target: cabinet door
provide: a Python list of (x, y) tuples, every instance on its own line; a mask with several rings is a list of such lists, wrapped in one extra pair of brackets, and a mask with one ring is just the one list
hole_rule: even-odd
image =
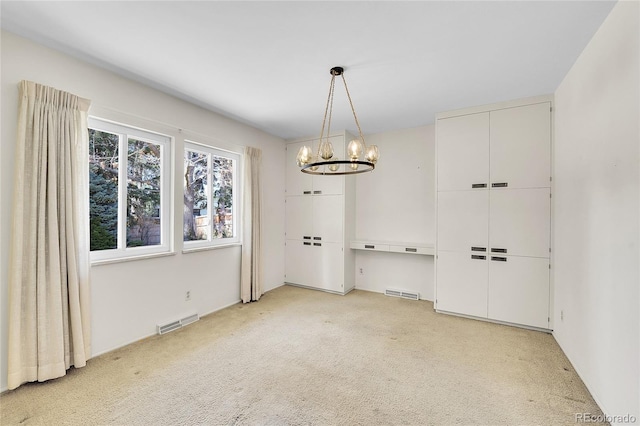
[(308, 195), (304, 196), (296, 196), (286, 197), (286, 205), (285, 209), (286, 219), (286, 238), (292, 240), (302, 240), (307, 236), (310, 241), (313, 234), (313, 209), (312, 196)]
[(312, 235), (316, 240), (324, 242), (342, 242), (343, 238), (344, 208), (344, 201), (343, 196), (337, 195), (319, 195), (311, 197), (313, 208), (313, 228)]
[(312, 190), (312, 177), (308, 174), (302, 173), (296, 163), (296, 159), (299, 149), (304, 145), (311, 146), (311, 141), (288, 144), (287, 146), (286, 155), (286, 196), (301, 195), (306, 191), (310, 194)]
[[(312, 179), (313, 193), (317, 195), (319, 194), (326, 195), (337, 195), (343, 193), (344, 182), (345, 176), (314, 175)], [(334, 159), (345, 159), (344, 136), (335, 136), (329, 138), (334, 150)], [(318, 141), (314, 141), (314, 148), (317, 152)]]
[(344, 292), (344, 256), (342, 243), (329, 243), (323, 242), (314, 244), (320, 244), (313, 247), (313, 256), (316, 263), (316, 276), (317, 280), (315, 284), (318, 288), (331, 291), (340, 292)]
[(542, 257), (548, 258), (550, 245), (550, 190), (546, 187), (536, 189), (496, 189), (490, 191), (490, 217), (489, 226), (490, 232), (489, 239), (490, 251), (510, 255)]
[(445, 311), (486, 318), (487, 314), (488, 266), (485, 254), (474, 254), (467, 252), (439, 252), (436, 259), (437, 265), (437, 309)]
[(472, 248), (484, 249), (485, 254), (488, 250), (489, 190), (471, 190), (467, 191), (452, 191), (438, 192), (437, 209), (437, 246), (438, 250), (472, 251)]
[(551, 134), (550, 113), (550, 102), (517, 107), (494, 111), (490, 113), (491, 128), (490, 147), (490, 178), (492, 184), (507, 183), (509, 188), (523, 188), (550, 187), (550, 140)]
[(548, 329), (549, 305), (549, 263), (548, 259), (525, 257), (503, 256), (492, 256), (489, 265), (489, 276), (488, 317), (491, 319)]
[(312, 258), (313, 247), (311, 241), (287, 240), (285, 249), (285, 282), (295, 284), (310, 286), (314, 286), (316, 264)]
[(447, 190), (466, 190), (471, 189), (473, 185), (489, 183), (489, 113), (480, 113), (437, 120), (437, 187), (438, 191)]

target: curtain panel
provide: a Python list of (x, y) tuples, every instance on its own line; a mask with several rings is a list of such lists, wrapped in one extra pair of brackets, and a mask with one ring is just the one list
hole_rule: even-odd
[(241, 296), (243, 303), (257, 301), (263, 293), (262, 284), (262, 193), (261, 181), (262, 153), (259, 148), (246, 147), (244, 153), (243, 176), (242, 241), (241, 280)]
[(22, 81), (19, 85), (19, 111), (15, 167), (12, 232), (10, 250), (8, 303), (9, 307), (8, 388), (13, 389), (28, 381), (44, 381), (65, 375), (70, 366), (83, 367), (91, 355), (89, 273), (89, 189), (87, 117), (90, 101), (62, 91), (32, 82)]

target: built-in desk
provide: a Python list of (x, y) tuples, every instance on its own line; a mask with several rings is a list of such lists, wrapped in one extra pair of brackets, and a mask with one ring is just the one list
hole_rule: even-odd
[(405, 254), (413, 254), (433, 256), (435, 253), (434, 245), (421, 243), (417, 244), (416, 243), (396, 242), (369, 241), (356, 240), (358, 241), (351, 241), (350, 245), (350, 249), (369, 251), (389, 252)]

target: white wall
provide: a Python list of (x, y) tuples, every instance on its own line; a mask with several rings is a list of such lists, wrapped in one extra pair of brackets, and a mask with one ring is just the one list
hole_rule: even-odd
[[(371, 173), (356, 176), (356, 239), (361, 240), (424, 243), (435, 243), (435, 129), (433, 125), (365, 136), (366, 143), (378, 145), (381, 157), (375, 170)], [(383, 292), (385, 288), (390, 287), (419, 292), (422, 299), (433, 300), (433, 256), (356, 251), (356, 288), (379, 292)]]
[[(3, 31), (1, 43), (2, 74), (1, 78), (2, 102), (0, 158), (1, 163), (0, 292), (0, 389), (6, 389), (7, 320), (7, 271), (13, 177), (13, 164), (17, 117), (18, 81), (25, 79), (55, 87), (92, 100), (90, 114), (165, 133), (174, 137), (175, 166), (174, 217), (175, 255), (166, 257), (96, 266), (92, 266), (92, 348), (94, 354), (103, 353), (154, 333), (157, 322), (193, 311), (205, 314), (239, 301), (240, 246), (182, 254), (182, 187), (180, 178), (182, 171), (183, 136), (187, 134), (194, 140), (237, 151), (244, 146), (254, 146), (263, 149), (264, 181), (264, 211), (272, 213), (264, 216), (264, 264), (265, 291), (284, 284), (284, 169), (285, 153), (283, 140), (172, 97), (150, 88)], [(191, 301), (185, 301), (186, 290), (191, 290)]]
[(554, 258), (553, 270), (555, 285), (555, 337), (600, 406), (609, 415), (634, 415), (640, 424), (639, 282), (639, 220), (640, 216), (639, 133), (639, 2), (619, 2), (594, 36), (555, 93), (555, 125)]

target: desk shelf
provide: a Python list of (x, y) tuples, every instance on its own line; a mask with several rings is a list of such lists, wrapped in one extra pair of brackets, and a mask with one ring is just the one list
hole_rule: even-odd
[(397, 242), (371, 241), (356, 240), (350, 242), (350, 248), (356, 250), (370, 251), (389, 252), (404, 254), (416, 254), (421, 255), (434, 256), (435, 252), (434, 246), (431, 244), (427, 244), (421, 243), (417, 244), (413, 243)]

